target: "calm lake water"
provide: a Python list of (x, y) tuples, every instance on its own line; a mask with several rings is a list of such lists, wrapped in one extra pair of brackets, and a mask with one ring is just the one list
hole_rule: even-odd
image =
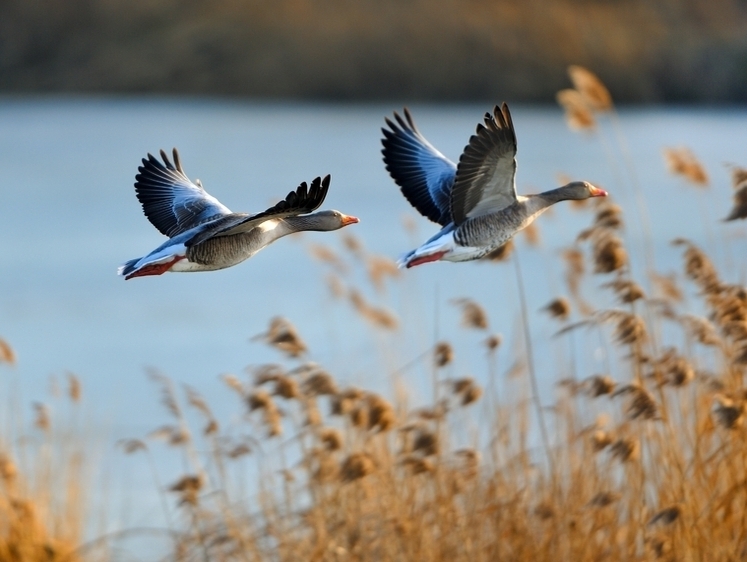
[[(122, 460), (112, 444), (120, 437), (142, 437), (168, 420), (145, 369), (153, 368), (202, 392), (219, 416), (229, 420), (242, 412), (236, 398), (217, 378), (223, 373), (242, 374), (246, 366), (281, 360), (277, 352), (251, 340), (276, 314), (292, 319), (307, 342), (311, 357), (344, 382), (392, 394), (392, 373), (442, 337), (456, 343), (458, 361), (454, 376), (482, 376), (484, 359), (478, 345), (486, 335), (461, 329), (453, 298), (471, 297), (485, 306), (493, 332), (502, 333), (507, 344), (501, 369), (505, 371), (521, 352), (519, 303), (512, 263), (431, 264), (408, 271), (382, 295), (377, 294), (342, 243), (343, 233), (354, 234), (371, 253), (395, 258), (436, 231), (435, 225), (415, 214), (386, 173), (380, 158), (380, 129), (386, 116), (402, 105), (313, 105), (169, 100), (171, 99), (0, 99), (0, 170), (2, 174), (2, 218), (0, 222), (0, 334), (18, 353), (17, 367), (0, 369), (0, 375), (17, 383), (1, 385), (30, 419), (33, 401), (62, 402), (50, 397), (50, 381), (74, 372), (83, 383), (85, 417), (101, 442), (101, 455), (116, 465), (107, 476), (116, 489), (127, 470), (128, 501), (135, 504), (123, 525), (146, 524), (159, 515), (145, 461)], [(680, 253), (668, 244), (682, 235), (709, 249), (727, 279), (745, 281), (744, 225), (719, 223), (732, 204), (728, 163), (747, 166), (747, 109), (654, 108), (620, 110), (620, 126), (652, 221), (655, 268), (664, 273), (680, 269)], [(362, 223), (336, 233), (314, 233), (283, 239), (240, 266), (213, 273), (173, 274), (125, 281), (115, 274), (118, 264), (156, 248), (164, 239), (143, 216), (132, 185), (142, 156), (178, 146), (186, 173), (234, 211), (258, 211), (277, 201), (301, 182), (330, 172), (333, 181), (324, 206), (359, 216)], [(643, 229), (633, 195), (631, 176), (609, 122), (604, 123), (602, 138), (569, 132), (559, 108), (514, 105), (511, 109), (519, 140), (517, 189), (523, 194), (557, 187), (559, 173), (603, 185), (626, 212), (626, 235), (636, 272), (644, 285)], [(541, 246), (531, 248), (522, 237), (517, 247), (525, 281), (535, 355), (547, 402), (552, 397), (552, 383), (563, 374), (564, 357), (552, 335), (558, 329), (539, 308), (564, 292), (562, 252), (591, 221), (592, 213), (561, 204), (539, 221)], [(324, 277), (330, 269), (310, 256), (309, 244), (329, 245), (347, 265), (354, 283), (371, 302), (388, 306), (402, 318), (401, 328), (386, 334), (363, 323), (347, 302), (333, 299)], [(454, 161), (490, 103), (471, 105), (415, 105), (410, 108), (424, 136)], [(699, 191), (667, 173), (661, 152), (664, 146), (690, 146), (710, 173), (711, 189)], [(428, 400), (428, 370), (415, 366), (402, 377), (415, 402)], [(604, 370), (603, 351), (587, 349), (576, 376), (583, 377)], [(180, 475), (179, 467), (164, 460), (165, 483)], [(585, 286), (595, 296), (602, 279), (593, 279)], [(417, 226), (414, 234), (403, 227), (406, 216)]]

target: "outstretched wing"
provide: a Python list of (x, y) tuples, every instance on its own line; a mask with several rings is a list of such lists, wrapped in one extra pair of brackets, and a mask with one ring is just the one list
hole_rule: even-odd
[(396, 124), (386, 117), (386, 123), (389, 129), (382, 128), (382, 153), (386, 168), (408, 201), (425, 217), (444, 226), (452, 221), (450, 209), (451, 192), (456, 172), (456, 165), (448, 159), (427, 141), (416, 127), (409, 111), (404, 108), (404, 120), (397, 112), (393, 112)]
[(166, 236), (173, 237), (211, 219), (230, 214), (230, 210), (205, 191), (200, 182), (194, 183), (184, 173), (177, 149), (173, 148), (173, 164), (162, 149), (160, 153), (163, 163), (149, 153), (147, 159), (143, 159), (136, 178), (135, 187), (137, 196), (143, 208), (144, 214), (157, 229)]
[(265, 211), (251, 215), (245, 214), (232, 214), (218, 219), (212, 222), (209, 227), (197, 234), (187, 242), (186, 246), (193, 246), (209, 238), (220, 236), (228, 236), (250, 231), (261, 223), (267, 220), (311, 213), (321, 205), (326, 197), (330, 182), (330, 174), (322, 178), (316, 177), (309, 187), (306, 182), (302, 182), (296, 190), (289, 192), (285, 199)]
[(454, 187), (451, 196), (451, 214), (456, 225), (460, 224), (467, 219), (499, 211), (516, 201), (515, 181), (516, 163), (515, 157), (517, 146), (516, 136), (507, 104), (503, 103), (502, 107), (495, 106), (493, 115), (485, 113), (485, 124), (478, 124), (476, 134), (471, 137), (459, 161)]

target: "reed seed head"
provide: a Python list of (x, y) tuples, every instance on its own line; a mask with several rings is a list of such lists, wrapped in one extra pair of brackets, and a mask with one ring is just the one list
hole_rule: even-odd
[(658, 407), (653, 397), (649, 392), (637, 386), (626, 408), (626, 412), (631, 419), (655, 420), (660, 418), (658, 411)]
[(185, 391), (187, 395), (187, 399), (188, 403), (207, 418), (212, 420), (212, 413), (207, 403), (201, 395), (197, 391), (197, 390), (185, 384)]
[(387, 277), (392, 278), (400, 277), (401, 272), (397, 266), (395, 261), (385, 256), (374, 256), (367, 257), (366, 265), (369, 278), (377, 291), (381, 292), (385, 289), (384, 282)]
[(710, 293), (717, 290), (719, 285), (719, 280), (716, 270), (708, 256), (698, 248), (686, 240), (681, 239), (677, 239), (672, 243), (675, 245), (686, 245), (686, 250), (684, 254), (686, 276), (696, 283), (705, 293)]
[(345, 263), (329, 246), (310, 243), (307, 247), (309, 254), (315, 259), (329, 266), (342, 273), (347, 272), (347, 267)]
[(495, 334), (490, 336), (486, 339), (484, 343), (488, 350), (488, 351), (492, 352), (496, 350), (501, 345), (502, 341), (502, 336), (499, 334)]
[(14, 351), (8, 343), (0, 337), (0, 363), (7, 363), (11, 365), (15, 365), (16, 361), (16, 356)]
[(180, 494), (180, 504), (197, 505), (198, 495), (204, 484), (203, 479), (200, 475), (186, 475), (171, 486), (170, 486), (168, 490)]
[(568, 68), (568, 73), (574, 87), (581, 95), (586, 105), (595, 111), (603, 112), (613, 110), (613, 105), (612, 98), (608, 90), (601, 80), (593, 73), (584, 67), (577, 65), (570, 65)]
[(596, 375), (586, 380), (589, 395), (593, 398), (603, 395), (611, 394), (615, 389), (616, 383), (612, 378), (606, 375)]
[(341, 449), (343, 444), (343, 438), (341, 432), (334, 428), (329, 427), (320, 429), (319, 434), (319, 439), (328, 451), (336, 451)]
[(715, 403), (712, 411), (717, 422), (723, 427), (729, 429), (735, 429), (739, 427), (743, 424), (745, 409), (745, 402), (741, 399), (735, 399), (722, 395), (718, 395), (715, 399)]
[(681, 302), (683, 299), (683, 294), (676, 281), (676, 275), (672, 273), (668, 275), (661, 275), (653, 272), (650, 276), (658, 292), (664, 299), (675, 302)]
[(460, 307), (462, 311), (462, 325), (469, 328), (484, 330), (488, 328), (488, 320), (487, 315), (482, 307), (473, 300), (466, 298), (462, 298), (458, 299), (454, 299), (452, 303)]
[(361, 294), (353, 288), (349, 293), (349, 298), (354, 307), (361, 316), (375, 326), (387, 330), (397, 330), (399, 322), (395, 314), (390, 311), (383, 308), (375, 307), (367, 303)]
[(74, 402), (78, 402), (81, 400), (82, 392), (82, 386), (79, 379), (75, 375), (71, 373), (67, 373), (68, 383), (68, 394), (70, 398)]
[(593, 247), (593, 256), (596, 273), (610, 273), (618, 270), (624, 267), (628, 261), (627, 253), (620, 239), (612, 234), (596, 237)]
[(414, 456), (408, 456), (401, 462), (411, 470), (411, 474), (415, 475), (427, 473), (432, 473), (435, 469), (435, 464), (431, 459)]
[(310, 396), (327, 395), (334, 395), (338, 394), (338, 389), (336, 384), (331, 375), (324, 371), (320, 370), (310, 375), (303, 383), (303, 389), (305, 394)]
[(299, 357), (306, 353), (307, 347), (301, 338), (293, 324), (286, 319), (278, 316), (271, 319), (269, 328), (267, 332), (254, 337), (251, 339), (262, 339), (269, 345), (277, 349), (292, 358)]
[(604, 228), (612, 230), (617, 230), (621, 229), (623, 225), (622, 210), (619, 206), (612, 203), (606, 203), (598, 209), (595, 217), (594, 224), (595, 227)]
[(627, 345), (631, 345), (642, 342), (646, 339), (647, 333), (645, 324), (641, 318), (637, 315), (624, 313), (620, 313), (618, 321), (615, 330), (615, 339), (620, 343)]
[(217, 434), (219, 430), (219, 424), (215, 419), (211, 418), (205, 426), (203, 430), (203, 434), (208, 436)]
[(368, 410), (368, 428), (384, 432), (391, 430), (394, 426), (396, 421), (396, 416), (393, 406), (379, 395), (369, 394), (366, 399)]
[(483, 391), (481, 387), (475, 384), (473, 384), (462, 394), (461, 405), (466, 406), (475, 402), (482, 397)]
[(275, 380), (275, 386), (273, 394), (281, 397), (285, 399), (296, 399), (300, 398), (301, 394), (300, 388), (297, 380), (285, 375), (279, 375)]
[(0, 453), (0, 479), (7, 484), (9, 484), (15, 481), (18, 472), (15, 464), (12, 460), (8, 455), (4, 453)]
[(437, 367), (443, 367), (449, 364), (453, 361), (454, 355), (453, 349), (451, 345), (447, 342), (440, 342), (436, 344), (434, 351), (434, 360)]
[(352, 454), (345, 459), (342, 464), (340, 470), (340, 474), (342, 482), (351, 482), (365, 477), (373, 473), (376, 467), (373, 459), (369, 454), (362, 452)]
[(592, 447), (595, 452), (601, 451), (612, 444), (614, 440), (613, 436), (608, 432), (599, 429), (594, 431), (591, 435), (591, 443)]
[(347, 250), (354, 254), (360, 254), (364, 252), (364, 248), (362, 243), (358, 237), (345, 231), (342, 236), (343, 243)]
[(612, 288), (615, 293), (622, 303), (631, 303), (645, 298), (645, 294), (642, 288), (634, 281), (622, 278), (619, 278), (614, 281), (605, 284), (602, 286)]
[(588, 505), (592, 507), (597, 507), (599, 508), (608, 506), (616, 502), (621, 498), (620, 494), (615, 492), (603, 491), (604, 492), (599, 492), (593, 496)]
[(251, 454), (252, 450), (250, 446), (246, 443), (240, 443), (227, 450), (225, 454), (228, 458), (232, 459), (236, 459)]
[(245, 395), (244, 394), (244, 389), (243, 385), (239, 379), (235, 375), (231, 374), (224, 374), (220, 377), (226, 385), (241, 396)]
[(689, 148), (681, 147), (679, 148), (665, 148), (663, 152), (665, 161), (669, 171), (674, 175), (680, 176), (696, 186), (703, 188), (707, 187), (709, 183), (709, 179), (705, 169)]
[(424, 456), (429, 456), (436, 455), (439, 450), (439, 444), (437, 435), (426, 429), (422, 428), (417, 431), (413, 444), (412, 450), (421, 454)]
[(682, 508), (679, 504), (665, 508), (658, 512), (648, 521), (647, 525), (652, 526), (657, 524), (664, 525), (670, 525), (676, 521), (682, 514)]
[(570, 302), (564, 297), (558, 297), (545, 306), (543, 310), (547, 311), (550, 316), (554, 318), (557, 318), (562, 321), (567, 320), (571, 311)]
[(556, 97), (557, 102), (564, 110), (567, 124), (571, 130), (580, 131), (593, 132), (596, 127), (596, 120), (583, 95), (575, 89), (565, 89), (557, 92)]
[(640, 446), (638, 441), (633, 439), (628, 438), (624, 439), (622, 438), (615, 441), (610, 447), (610, 452), (613, 458), (619, 459), (622, 463), (635, 461), (639, 458)]
[(269, 409), (274, 405), (271, 398), (270, 394), (266, 391), (262, 389), (257, 389), (248, 395), (247, 400), (247, 404), (249, 408), (249, 411)]
[(739, 188), (734, 191), (733, 196), (733, 203), (732, 208), (724, 220), (727, 221), (732, 221), (738, 219), (744, 219), (747, 215), (747, 182), (744, 182)]

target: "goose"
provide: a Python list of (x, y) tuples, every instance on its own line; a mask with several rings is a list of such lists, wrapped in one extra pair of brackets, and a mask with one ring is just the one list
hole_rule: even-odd
[(118, 268), (118, 274), (128, 279), (144, 276), (160, 275), (168, 271), (175, 272), (210, 271), (231, 267), (249, 258), (274, 241), (286, 235), (301, 231), (331, 231), (359, 222), (358, 218), (343, 214), (335, 210), (325, 210), (312, 214), (323, 202), (329, 189), (330, 175), (315, 178), (309, 187), (304, 181), (283, 200), (266, 210), (257, 214), (234, 213), (205, 191), (200, 180), (191, 181), (184, 172), (178, 152), (174, 147), (172, 164), (164, 150), (159, 151), (163, 163), (149, 153), (142, 161), (135, 183), (136, 194), (145, 215), (156, 228), (170, 239), (142, 258), (131, 259)]
[(408, 109), (404, 108), (404, 118), (394, 111), (394, 121), (385, 118), (388, 128), (382, 128), (383, 159), (387, 170), (409, 203), (425, 217), (442, 226), (441, 230), (419, 247), (405, 254), (397, 263), (402, 269), (440, 260), (456, 262), (480, 259), (507, 242), (519, 231), (531, 223), (551, 205), (564, 200), (607, 196), (607, 192), (585, 181), (574, 181), (562, 187), (534, 195), (517, 195), (515, 184), (517, 141), (508, 105), (504, 102), (500, 108), (496, 105), (492, 114), (487, 112), (468, 143), (456, 165), (429, 143), (417, 128)]

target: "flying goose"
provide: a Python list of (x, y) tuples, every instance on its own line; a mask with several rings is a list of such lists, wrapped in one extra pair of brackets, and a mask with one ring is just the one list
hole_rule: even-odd
[(504, 102), (501, 107), (495, 106), (493, 114), (487, 113), (460, 157), (458, 166), (454, 164), (427, 141), (417, 128), (409, 111), (404, 108), (404, 119), (395, 111), (395, 123), (386, 117), (387, 129), (383, 127), (382, 152), (386, 168), (410, 204), (424, 216), (444, 228), (419, 247), (403, 256), (398, 263), (399, 267), (411, 267), (429, 262), (442, 260), (455, 262), (479, 259), (509, 241), (517, 232), (530, 224), (544, 211), (558, 201), (606, 196), (607, 192), (583, 181), (572, 182), (562, 187), (534, 195), (522, 196), (516, 194), (515, 182), (517, 141), (508, 105)]
[(302, 231), (331, 231), (359, 222), (358, 218), (329, 209), (309, 215), (322, 204), (329, 188), (330, 176), (314, 179), (309, 187), (304, 181), (283, 200), (266, 210), (257, 214), (234, 213), (205, 191), (199, 179), (193, 182), (185, 175), (178, 152), (174, 147), (172, 164), (164, 150), (160, 151), (162, 162), (150, 154), (143, 159), (135, 183), (136, 194), (146, 216), (161, 233), (169, 237), (167, 241), (144, 257), (130, 260), (118, 268), (118, 273), (128, 279), (141, 276), (160, 275), (166, 272), (212, 271), (233, 266), (249, 258), (274, 241), (291, 233)]

